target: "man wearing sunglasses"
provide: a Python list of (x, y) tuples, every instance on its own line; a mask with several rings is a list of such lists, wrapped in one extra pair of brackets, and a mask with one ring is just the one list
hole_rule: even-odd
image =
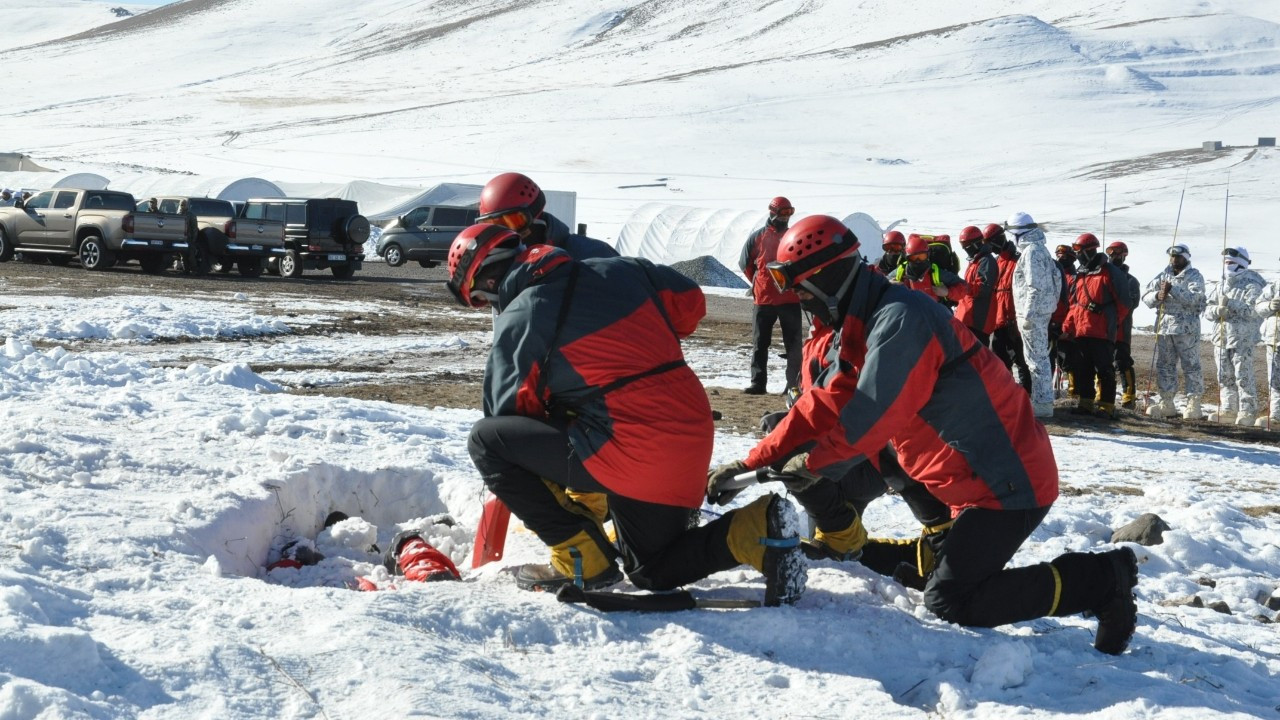
[(750, 384), (743, 392), (747, 394), (761, 395), (766, 393), (768, 359), (774, 324), (780, 325), (786, 358), (785, 383), (784, 392), (798, 386), (804, 331), (799, 301), (794, 292), (780, 290), (772, 281), (764, 268), (776, 259), (779, 239), (786, 230), (795, 210), (788, 198), (779, 196), (772, 199), (768, 206), (768, 219), (764, 226), (750, 234), (741, 251), (739, 265), (751, 286), (753, 301), (753, 349), (750, 367)]
[(1185, 419), (1202, 420), (1201, 399), (1205, 389), (1200, 357), (1201, 322), (1200, 315), (1206, 308), (1205, 281), (1199, 270), (1190, 265), (1191, 253), (1185, 244), (1178, 243), (1168, 248), (1169, 265), (1146, 285), (1142, 300), (1149, 307), (1157, 310), (1155, 360), (1157, 388), (1160, 396), (1159, 402), (1146, 409), (1150, 417), (1172, 417), (1178, 414), (1174, 401), (1178, 386), (1178, 369), (1181, 365), (1187, 402), (1182, 414)]
[(1256, 313), (1255, 307), (1267, 284), (1262, 276), (1249, 268), (1251, 261), (1246, 247), (1236, 247), (1223, 250), (1223, 278), (1208, 294), (1204, 317), (1214, 322), (1213, 347), (1220, 394), (1215, 421), (1252, 427), (1258, 415), (1257, 388), (1254, 370), (1254, 350), (1261, 337), (1261, 320)]
[(619, 253), (605, 242), (571, 232), (567, 225), (545, 210), (546, 200), (545, 194), (535, 182), (523, 174), (508, 171), (493, 178), (483, 188), (480, 198), (478, 223), (500, 225), (518, 234), (525, 245), (546, 244), (563, 249), (576, 261), (592, 258), (617, 257)]
[(1058, 471), (1047, 431), (1036, 419), (1026, 395), (990, 350), (981, 346), (971, 332), (940, 304), (870, 271), (859, 254), (857, 237), (836, 218), (819, 215), (800, 220), (781, 240), (778, 260), (767, 268), (782, 288), (795, 290), (803, 303), (835, 330), (829, 365), (781, 422), (740, 461), (724, 465), (709, 474), (709, 487), (741, 470), (782, 464), (782, 472), (804, 483), (839, 477), (853, 464), (875, 456), (891, 441), (903, 470), (949, 507), (954, 520), (924, 589), (924, 604), (943, 620), (967, 626), (991, 627), (1038, 618), (1092, 611), (1099, 621), (1094, 647), (1109, 655), (1123, 653), (1135, 628), (1137, 608), (1131, 591), (1137, 581), (1137, 558), (1127, 547), (1104, 553), (1066, 553), (1049, 562), (1014, 569), (1005, 566), (1048, 513), (1058, 494)]
[(1280, 281), (1274, 281), (1267, 285), (1255, 304), (1255, 311), (1263, 321), (1263, 341), (1266, 347), (1267, 357), (1269, 397), (1269, 414), (1256, 420), (1255, 425), (1259, 427), (1267, 427), (1272, 430), (1280, 429), (1280, 352), (1276, 351), (1280, 343)]
[(904, 258), (906, 240), (903, 234), (896, 230), (892, 230), (884, 235), (882, 242), (882, 256), (872, 267), (883, 275), (888, 276), (893, 274)]

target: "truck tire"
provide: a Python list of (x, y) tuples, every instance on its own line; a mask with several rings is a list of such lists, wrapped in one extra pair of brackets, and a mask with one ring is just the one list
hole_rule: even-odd
[(273, 256), (265, 259), (263, 262), (265, 272), (270, 275), (275, 276), (280, 276), (281, 274), (279, 268), (279, 256)]
[(149, 274), (157, 274), (161, 273), (172, 264), (173, 260), (170, 255), (163, 253), (151, 253), (143, 255), (138, 258), (139, 264), (143, 272)]
[(429, 260), (419, 260), (418, 263), (422, 268), (435, 268), (438, 264), (437, 262)]
[(359, 245), (363, 245), (369, 238), (371, 230), (369, 221), (362, 215), (357, 214), (348, 217), (341, 221), (341, 239), (348, 243)]
[(47, 259), (50, 264), (55, 266), (64, 267), (68, 265), (73, 258), (71, 255), (51, 254)]
[(292, 250), (287, 250), (278, 260), (279, 274), (284, 277), (295, 278), (302, 277), (304, 271), (302, 263), (296, 251)]
[(82, 267), (88, 270), (95, 271), (108, 269), (115, 264), (115, 254), (107, 248), (101, 237), (96, 235), (88, 235), (82, 240), (78, 253)]
[(353, 277), (355, 270), (354, 265), (350, 264), (343, 265), (334, 265), (329, 268), (335, 279), (349, 279)]
[(14, 249), (3, 229), (0, 229), (0, 262), (6, 262), (12, 260), (14, 253)]
[(238, 264), (239, 274), (244, 277), (251, 278), (256, 278), (261, 276), (263, 272), (263, 262), (261, 258), (242, 258)]
[(396, 243), (391, 243), (386, 246), (383, 251), (383, 257), (389, 267), (397, 267), (404, 264), (405, 260), (402, 248)]

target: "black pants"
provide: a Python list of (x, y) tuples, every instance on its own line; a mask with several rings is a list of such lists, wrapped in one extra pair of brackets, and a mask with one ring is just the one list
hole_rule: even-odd
[(750, 368), (750, 385), (761, 389), (766, 388), (768, 356), (772, 340), (774, 322), (780, 324), (787, 362), (785, 376), (788, 388), (798, 386), (804, 336), (801, 307), (799, 302), (781, 305), (755, 305), (753, 315), (753, 351)]
[(1080, 397), (1091, 397), (1096, 379), (1098, 386), (1097, 398), (1100, 403), (1115, 404), (1116, 378), (1113, 362), (1114, 352), (1113, 343), (1107, 339), (1086, 337), (1074, 339), (1076, 365), (1072, 368), (1074, 386)]
[(574, 452), (563, 425), (518, 415), (483, 418), (474, 425), (468, 440), (468, 450), (487, 487), (543, 542), (549, 546), (564, 542), (584, 530), (595, 533), (594, 520), (566, 509), (542, 480), (576, 491), (606, 493), (626, 574), (638, 588), (658, 590), (671, 589), (738, 565), (726, 542), (732, 512), (702, 527), (691, 527), (697, 510), (640, 501), (614, 493), (590, 474)]
[(1031, 374), (1025, 358), (1021, 336), (1015, 324), (1010, 324), (996, 328), (991, 335), (991, 349), (1011, 371), (1016, 367), (1021, 376), (1021, 383), (1027, 392), (1031, 393)]
[(937, 565), (926, 586), (924, 602), (939, 618), (958, 624), (976, 627), (992, 627), (1051, 615), (1058, 616), (1074, 614), (1096, 608), (1108, 599), (1115, 590), (1115, 579), (1104, 556), (1090, 553), (1067, 553), (1050, 562), (1019, 568), (1004, 568), (1007, 563), (1048, 513), (1049, 507), (1028, 510), (995, 510), (979, 508), (968, 508), (958, 516), (937, 556)]

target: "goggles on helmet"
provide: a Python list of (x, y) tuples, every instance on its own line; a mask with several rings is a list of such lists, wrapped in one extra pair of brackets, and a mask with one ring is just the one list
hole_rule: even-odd
[(771, 210), (771, 214), (780, 217), (790, 217), (794, 215), (795, 209), (791, 207), (784, 207)]
[(813, 268), (818, 267), (810, 276), (820, 273), (822, 269), (820, 266), (832, 261), (831, 253), (816, 252), (796, 261), (788, 262), (771, 262), (766, 265), (766, 269), (780, 291), (794, 290), (798, 284), (795, 279)]
[(882, 248), (885, 252), (902, 253), (905, 247), (904, 243), (894, 242), (882, 244)]
[(530, 224), (531, 219), (529, 214), (525, 208), (518, 208), (481, 215), (477, 219), (477, 223), (499, 225), (518, 233)]
[(907, 262), (922, 262), (928, 260), (928, 252), (921, 252), (919, 253), (914, 253), (907, 256)]
[(1233, 248), (1227, 248), (1222, 251), (1223, 256), (1228, 256), (1232, 258), (1240, 258), (1244, 256), (1237, 249)]

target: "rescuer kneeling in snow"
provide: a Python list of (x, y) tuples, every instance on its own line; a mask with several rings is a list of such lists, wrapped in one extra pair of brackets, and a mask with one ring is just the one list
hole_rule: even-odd
[[(850, 464), (875, 454), (891, 441), (904, 471), (950, 507), (955, 521), (940, 548), (923, 594), (926, 605), (940, 618), (966, 626), (991, 627), (1050, 615), (1059, 616), (1091, 611), (1100, 619), (1094, 647), (1114, 655), (1124, 651), (1137, 623), (1132, 589), (1137, 581), (1136, 556), (1127, 547), (1100, 554), (1070, 553), (1026, 568), (1004, 567), (1046, 515), (1059, 492), (1057, 467), (1047, 433), (1035, 419), (1030, 400), (998, 360), (962, 323), (931, 297), (892, 283), (863, 264), (855, 235), (836, 218), (813, 215), (795, 224), (782, 239), (777, 261), (767, 268), (782, 288), (795, 290), (806, 307), (839, 333), (832, 343), (838, 356), (781, 423), (744, 458), (711, 471), (707, 493), (740, 472), (784, 462), (782, 472), (815, 482), (824, 477), (839, 477)], [(796, 453), (799, 442), (814, 442), (813, 450)]]

